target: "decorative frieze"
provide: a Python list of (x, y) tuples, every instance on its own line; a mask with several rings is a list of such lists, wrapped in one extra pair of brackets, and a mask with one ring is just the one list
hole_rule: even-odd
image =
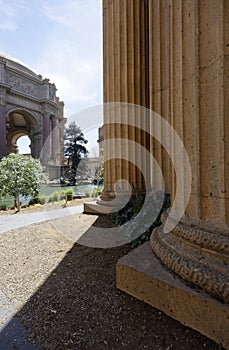
[(21, 92), (32, 96), (38, 98), (39, 96), (39, 87), (34, 84), (11, 73), (9, 71), (7, 74), (7, 83), (14, 89)]
[(50, 84), (49, 87), (49, 100), (53, 101), (55, 100), (56, 92), (56, 88), (54, 84)]
[[(42, 79), (42, 76), (38, 75), (27, 68), (20, 64), (13, 58), (0, 55), (0, 134), (0, 157), (4, 156), (12, 150), (12, 141), (15, 145), (15, 140), (22, 135), (29, 135), (31, 142), (31, 155), (38, 159), (44, 143), (50, 134), (50, 116), (54, 116), (62, 121), (63, 119), (63, 104), (56, 96), (56, 88), (54, 84), (50, 83), (49, 79)], [(43, 111), (46, 117), (43, 123)], [(4, 61), (2, 65), (2, 57)]]

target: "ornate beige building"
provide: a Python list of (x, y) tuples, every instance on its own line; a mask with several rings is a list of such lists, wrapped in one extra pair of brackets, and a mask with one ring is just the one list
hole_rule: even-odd
[[(229, 348), (229, 226), (229, 1), (218, 0), (103, 0), (104, 66), (104, 102), (124, 102), (140, 105), (158, 113), (173, 127), (180, 137), (189, 157), (192, 175), (190, 197), (183, 216), (177, 225), (167, 234), (163, 228), (169, 213), (163, 214), (163, 225), (152, 233), (151, 244), (147, 243), (119, 261), (117, 267), (117, 287), (162, 310), (170, 316), (191, 327)], [(113, 137), (133, 140), (152, 152), (163, 172), (166, 192), (171, 193), (172, 207), (178, 186), (182, 187), (183, 195), (188, 191), (188, 179), (184, 177), (180, 183), (176, 183), (176, 177), (168, 154), (159, 142), (140, 130), (146, 120), (144, 114), (137, 130), (122, 124), (122, 115), (118, 119), (105, 111), (105, 120), (104, 138), (105, 142)], [(142, 174), (122, 158), (122, 151), (117, 147), (115, 151), (116, 157), (105, 164), (105, 197), (112, 193), (114, 184), (118, 179), (123, 178), (134, 184), (141, 189), (145, 189)], [(143, 159), (141, 164), (151, 172), (150, 178), (155, 178), (153, 167)], [(171, 143), (175, 160), (180, 155), (171, 137)], [(173, 216), (170, 221), (175, 221), (178, 208), (183, 199), (181, 197), (177, 207), (173, 208)], [(149, 128), (163, 128), (158, 124), (149, 126)]]
[(0, 158), (11, 152), (15, 152), (17, 147), (17, 141), (21, 136), (28, 135), (31, 141), (31, 155), (35, 158), (39, 158), (42, 149), (47, 139), (46, 149), (44, 153), (47, 161), (57, 161), (57, 156), (58, 143), (62, 136), (64, 123), (63, 112), (64, 103), (56, 96), (56, 89), (55, 85), (50, 83), (49, 79), (43, 79), (41, 75), (38, 75), (25, 66), (22, 62), (10, 56), (0, 53), (0, 146)]

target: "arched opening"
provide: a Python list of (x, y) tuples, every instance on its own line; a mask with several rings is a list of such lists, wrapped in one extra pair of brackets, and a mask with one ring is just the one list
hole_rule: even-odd
[(38, 124), (36, 120), (32, 114), (25, 110), (14, 110), (8, 113), (6, 120), (7, 132), (7, 153), (11, 153), (11, 152), (23, 154), (27, 154), (31, 155), (35, 158), (38, 158), (39, 154), (39, 147), (40, 137), (41, 131), (38, 131)]
[(16, 144), (17, 146), (17, 150), (19, 154), (30, 155), (31, 155), (31, 150), (30, 146), (31, 142), (30, 138), (26, 135), (22, 136), (20, 136), (17, 140)]

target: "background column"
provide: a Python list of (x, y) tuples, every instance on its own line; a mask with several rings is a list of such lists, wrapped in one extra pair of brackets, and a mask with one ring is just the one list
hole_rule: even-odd
[(52, 158), (54, 161), (58, 161), (59, 160), (60, 148), (59, 142), (60, 144), (59, 135), (59, 131), (58, 122), (57, 118), (53, 116), (52, 119), (51, 123), (52, 131), (52, 135), (51, 139), (52, 145)]
[(50, 130), (51, 125), (50, 124), (50, 118), (48, 114), (46, 113), (44, 113), (43, 118), (43, 143), (42, 158), (45, 160), (49, 160), (50, 158), (51, 147)]
[(5, 156), (6, 156), (7, 152), (6, 151), (6, 102), (4, 98), (0, 98), (0, 159)]

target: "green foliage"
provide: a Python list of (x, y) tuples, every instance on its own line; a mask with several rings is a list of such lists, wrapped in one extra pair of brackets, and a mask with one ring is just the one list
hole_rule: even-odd
[(84, 135), (81, 130), (75, 123), (76, 122), (73, 122), (69, 124), (68, 128), (65, 129), (65, 133), (64, 137), (65, 141), (64, 148), (65, 157), (67, 158), (69, 167), (70, 167), (69, 170), (66, 175), (67, 175), (67, 179), (69, 180), (70, 184), (75, 184), (76, 182), (77, 169), (79, 166), (81, 159), (82, 159), (87, 156), (88, 152), (85, 146), (85, 145), (88, 141), (84, 138)]
[(96, 185), (98, 185), (103, 184), (104, 180), (104, 150), (102, 149), (100, 150), (99, 163), (100, 165), (99, 166), (96, 170), (95, 172), (94, 183)]
[(79, 184), (85, 182), (91, 182), (92, 180), (91, 175), (91, 171), (88, 167), (88, 160), (87, 156), (85, 157), (80, 159), (80, 161), (76, 170), (76, 180), (77, 184)]
[(34, 197), (36, 198), (31, 198), (29, 202), (29, 206), (30, 205), (40, 204), (40, 198), (38, 197)]
[(72, 200), (73, 199), (74, 191), (73, 189), (68, 189), (64, 191), (61, 192), (64, 192), (64, 197), (66, 202)]
[(67, 199), (65, 198), (68, 197), (68, 198), (72, 199), (74, 194), (74, 190), (72, 189), (67, 189), (65, 190), (61, 190), (61, 192), (59, 194), (59, 200)]
[(29, 205), (34, 205), (39, 204), (44, 205), (47, 201), (48, 203), (49, 197), (44, 196), (40, 196), (38, 197), (32, 198), (29, 203)]
[[(120, 226), (131, 220), (136, 216), (137, 216), (140, 211), (141, 210), (145, 200), (145, 198), (138, 190), (134, 188), (134, 193), (132, 197), (126, 206), (119, 211), (112, 214), (112, 220), (116, 225)], [(163, 211), (167, 209), (170, 205), (170, 198), (168, 194), (164, 194), (164, 200), (163, 205), (157, 218), (153, 224), (141, 235), (136, 239), (131, 242), (130, 245), (132, 249), (137, 247), (150, 239), (151, 234), (153, 229), (161, 224), (160, 218)], [(156, 208), (158, 204), (157, 201), (157, 194), (154, 198), (154, 205)], [(158, 197), (159, 199), (162, 193), (158, 193)]]
[(72, 189), (68, 189), (64, 191), (65, 194), (72, 195), (74, 194), (74, 190)]
[(52, 193), (49, 197), (48, 203), (49, 202), (55, 202), (59, 201), (59, 198), (60, 196), (58, 191), (56, 191)]
[(1, 204), (0, 206), (0, 210), (6, 211), (7, 209), (7, 205), (5, 204)]
[(38, 195), (41, 184), (45, 183), (48, 180), (43, 171), (43, 168), (40, 162), (30, 157), (19, 154), (11, 154), (8, 156), (1, 159), (0, 166), (0, 194), (3, 196), (8, 195), (12, 195), (15, 200), (15, 205), (19, 211), (20, 209), (19, 195), (26, 196), (31, 196), (35, 197)]
[(96, 187), (94, 190), (95, 197), (98, 197), (101, 193), (103, 189), (102, 187)]
[(92, 196), (90, 195), (92, 194), (90, 190), (91, 189), (86, 188), (84, 192), (84, 193), (87, 198)]
[(6, 208), (6, 210), (14, 207), (14, 198), (11, 196), (7, 195), (5, 196), (0, 198), (0, 207), (2, 207), (3, 209), (1, 210), (5, 210), (4, 208)]
[(59, 199), (61, 200), (65, 199), (65, 192), (63, 189), (59, 194)]
[(140, 192), (136, 189), (134, 189), (134, 193), (132, 197), (126, 206), (119, 211), (112, 214), (112, 220), (116, 225), (120, 226), (134, 218), (139, 212), (141, 209), (143, 205), (144, 201), (144, 196), (140, 194)]
[(43, 205), (47, 202), (48, 199), (46, 198), (48, 197), (42, 196), (40, 197), (39, 198), (39, 202), (42, 206)]

